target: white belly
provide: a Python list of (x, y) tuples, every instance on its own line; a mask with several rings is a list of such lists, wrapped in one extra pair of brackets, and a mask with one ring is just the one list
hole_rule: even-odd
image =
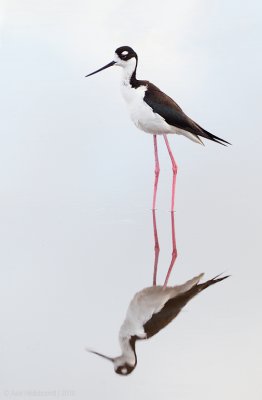
[(146, 288), (136, 294), (130, 303), (126, 315), (126, 317), (120, 329), (120, 337), (130, 336), (135, 335), (142, 338), (144, 334), (144, 330), (143, 325), (151, 318), (153, 314), (159, 312), (163, 307), (166, 302), (176, 293), (176, 289), (171, 287), (166, 288), (163, 292), (163, 286), (155, 286), (153, 287)]

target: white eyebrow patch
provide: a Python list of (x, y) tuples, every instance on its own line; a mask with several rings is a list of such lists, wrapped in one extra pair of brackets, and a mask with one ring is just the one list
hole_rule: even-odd
[(120, 54), (123, 55), (127, 55), (128, 53), (128, 51), (124, 51)]

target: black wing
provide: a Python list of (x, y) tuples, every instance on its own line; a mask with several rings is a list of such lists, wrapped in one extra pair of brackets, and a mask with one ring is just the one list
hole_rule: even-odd
[(196, 285), (186, 292), (175, 297), (167, 301), (163, 308), (157, 313), (152, 315), (151, 319), (144, 324), (144, 329), (146, 333), (148, 338), (152, 337), (170, 323), (180, 312), (185, 305), (194, 297), (203, 290), (210, 286), (227, 278), (228, 276), (222, 277), (216, 277), (201, 284)]
[(197, 136), (200, 136), (216, 142), (222, 144), (230, 144), (230, 143), (210, 133), (204, 129), (187, 116), (173, 99), (172, 99), (151, 83), (147, 82), (148, 89), (145, 93), (144, 100), (152, 109), (156, 113), (162, 116), (168, 124), (178, 128), (189, 132)]

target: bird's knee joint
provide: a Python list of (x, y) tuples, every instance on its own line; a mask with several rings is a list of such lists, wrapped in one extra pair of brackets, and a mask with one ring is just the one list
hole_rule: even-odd
[(177, 258), (178, 254), (177, 250), (175, 250), (177, 249), (173, 250), (172, 254), (172, 258)]

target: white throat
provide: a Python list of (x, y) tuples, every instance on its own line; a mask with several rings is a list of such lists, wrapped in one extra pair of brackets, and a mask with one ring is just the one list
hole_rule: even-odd
[(122, 84), (126, 86), (130, 84), (130, 80), (132, 75), (134, 72), (136, 67), (137, 61), (135, 57), (133, 57), (124, 64), (122, 74)]
[(129, 337), (120, 337), (120, 344), (122, 352), (122, 355), (118, 358), (121, 358), (121, 362), (123, 360), (127, 362), (131, 365), (135, 365), (136, 361), (136, 358), (135, 353), (131, 346), (129, 341)]

